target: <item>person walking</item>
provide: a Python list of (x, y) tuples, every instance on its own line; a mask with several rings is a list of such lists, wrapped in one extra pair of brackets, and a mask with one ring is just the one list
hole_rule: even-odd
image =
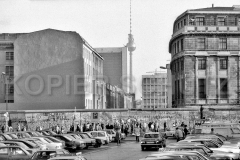
[(118, 130), (116, 131), (116, 135), (115, 139), (117, 143), (117, 145), (120, 145), (121, 137), (121, 135), (120, 130)]
[(134, 130), (134, 131), (136, 138), (136, 142), (139, 142), (140, 130), (139, 125), (137, 124)]
[(166, 132), (167, 125), (166, 124), (166, 120), (164, 123), (164, 132)]
[(177, 139), (177, 142), (183, 139), (183, 131), (177, 127), (176, 130), (175, 135)]
[(183, 132), (184, 130), (184, 138), (186, 138), (188, 133), (187, 125), (185, 125), (184, 128)]

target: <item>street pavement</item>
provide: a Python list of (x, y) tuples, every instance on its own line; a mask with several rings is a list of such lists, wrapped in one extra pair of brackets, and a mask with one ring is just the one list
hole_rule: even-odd
[[(97, 148), (89, 147), (89, 149), (79, 150), (88, 160), (138, 160), (141, 158), (143, 158), (150, 154), (151, 152), (155, 152), (159, 150), (153, 150), (141, 151), (141, 147), (140, 142), (136, 142), (135, 139), (135, 137), (131, 136), (132, 137), (127, 137), (126, 139), (122, 141), (121, 145), (117, 146), (118, 145), (114, 142), (107, 144), (109, 145), (104, 145), (99, 148)], [(175, 142), (177, 140), (168, 138), (167, 140), (167, 144)]]

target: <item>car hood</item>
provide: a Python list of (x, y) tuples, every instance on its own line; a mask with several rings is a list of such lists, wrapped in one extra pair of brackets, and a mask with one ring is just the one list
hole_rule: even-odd
[(234, 153), (239, 154), (240, 152), (239, 153), (239, 148), (235, 147), (231, 147), (223, 146), (219, 148), (211, 148), (211, 150), (213, 150), (215, 152), (230, 153)]
[(217, 151), (215, 152), (214, 150), (214, 152), (210, 157), (218, 158), (222, 158), (226, 157), (229, 158), (229, 157), (233, 159), (238, 159), (239, 155), (238, 154), (230, 153), (223, 152)]

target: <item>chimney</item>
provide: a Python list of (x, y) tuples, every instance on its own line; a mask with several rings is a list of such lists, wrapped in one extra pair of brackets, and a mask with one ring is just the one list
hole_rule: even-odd
[(214, 4), (212, 4), (212, 8), (214, 8)]

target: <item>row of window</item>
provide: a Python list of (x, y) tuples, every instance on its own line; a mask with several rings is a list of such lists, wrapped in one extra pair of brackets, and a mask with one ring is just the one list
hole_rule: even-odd
[(6, 60), (14, 60), (14, 52), (6, 52)]
[[(235, 26), (240, 25), (240, 18), (236, 17), (220, 16), (215, 17), (211, 16), (212, 17), (195, 16), (197, 17), (193, 17), (189, 18), (189, 25), (192, 26)], [(174, 32), (187, 25), (187, 20), (185, 19), (187, 18), (183, 19), (177, 23), (175, 24), (174, 28)]]
[[(220, 78), (220, 89), (219, 87), (220, 93), (220, 98), (228, 98), (228, 82), (227, 78)], [(198, 97), (200, 99), (206, 99), (206, 79), (198, 79), (198, 94), (199, 92)]]
[(166, 78), (143, 78), (143, 84), (158, 84), (165, 83), (166, 82)]
[[(172, 69), (171, 67), (172, 73), (173, 75), (175, 72), (179, 72), (180, 70), (184, 70), (184, 62), (182, 59), (181, 61), (173, 62), (172, 65)], [(199, 57), (198, 60), (198, 68), (196, 69), (201, 70), (205, 70), (207, 68), (207, 64), (206, 59), (205, 57)], [(226, 57), (223, 57), (219, 58), (219, 66), (221, 70), (225, 70), (228, 69), (228, 58)]]
[(175, 61), (172, 63), (171, 72), (172, 70), (172, 74), (176, 72), (183, 71), (184, 69), (184, 59), (183, 58), (177, 61)]
[[(219, 89), (220, 93), (219, 97), (222, 98), (228, 98), (228, 83), (227, 78), (220, 78), (220, 85)], [(203, 78), (199, 79), (198, 80), (198, 98), (201, 99), (206, 99), (206, 79), (201, 79)], [(175, 99), (184, 99), (183, 89), (181, 89), (184, 88), (184, 81), (182, 81), (182, 88), (180, 89), (180, 82), (181, 81), (177, 80), (175, 82), (175, 97), (172, 98)]]
[(157, 103), (165, 103), (165, 99), (154, 99), (156, 100), (152, 99), (150, 100), (152, 101), (148, 100), (144, 100), (144, 104)]
[(226, 38), (186, 38), (184, 42), (184, 39), (181, 39), (172, 44), (172, 49), (171, 53), (175, 54), (189, 49), (196, 50), (236, 50), (240, 49), (239, 46), (238, 38), (231, 38), (228, 46), (228, 39)]

